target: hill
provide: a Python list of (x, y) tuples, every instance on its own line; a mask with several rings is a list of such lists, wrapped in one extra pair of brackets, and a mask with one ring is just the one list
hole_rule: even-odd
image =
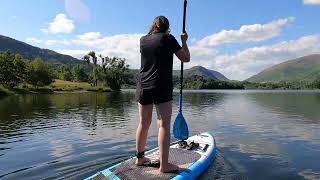
[(64, 55), (48, 49), (42, 49), (17, 40), (13, 39), (12, 38), (0, 35), (0, 51), (5, 51), (9, 50), (10, 52), (17, 53), (28, 59), (33, 59), (38, 57), (46, 61), (57, 62), (63, 63), (66, 64), (76, 64), (80, 62), (80, 60), (68, 55)]
[(316, 54), (312, 55), (306, 56), (291, 60), (278, 64), (266, 69), (259, 73), (247, 79), (246, 81), (253, 82), (266, 82), (289, 81), (301, 81), (299, 80), (308, 81), (313, 81), (317, 79), (320, 79), (320, 54)]
[[(184, 71), (184, 81), (189, 80), (194, 78), (194, 76), (201, 76), (206, 79), (211, 79), (224, 81), (228, 81), (228, 80), (225, 76), (220, 73), (219, 72), (207, 69), (201, 66), (195, 66), (187, 70), (186, 68)], [(130, 79), (128, 83), (128, 87), (132, 87), (131, 88), (135, 87), (138, 75), (139, 75), (139, 70), (137, 69), (130, 69), (131, 78)], [(173, 70), (173, 82), (175, 85), (179, 83), (180, 79), (180, 70)]]
[[(218, 72), (213, 70), (207, 69), (201, 66), (195, 66), (189, 69), (185, 69), (184, 72), (184, 78), (189, 78), (196, 75), (199, 76), (201, 76), (205, 78), (209, 78), (218, 80), (225, 81), (230, 80), (227, 78), (222, 74)], [(174, 72), (173, 70), (173, 75), (176, 76), (180, 76), (180, 70), (175, 70)]]

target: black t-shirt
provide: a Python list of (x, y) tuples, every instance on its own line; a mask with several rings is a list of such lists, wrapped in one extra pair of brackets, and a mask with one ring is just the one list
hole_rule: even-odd
[(175, 38), (175, 37), (170, 34), (164, 33), (154, 33), (141, 37), (140, 41), (141, 63), (140, 76), (138, 81), (140, 88), (144, 89), (161, 88), (173, 88), (172, 81), (173, 56), (174, 52), (175, 53), (182, 48), (181, 47)]

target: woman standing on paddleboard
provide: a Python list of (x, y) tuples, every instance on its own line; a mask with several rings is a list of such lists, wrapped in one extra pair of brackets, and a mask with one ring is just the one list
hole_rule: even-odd
[(182, 46), (180, 46), (175, 37), (170, 34), (169, 23), (168, 19), (163, 16), (157, 16), (154, 20), (148, 34), (144, 36), (140, 39), (141, 67), (137, 85), (136, 98), (138, 105), (140, 122), (136, 132), (136, 157), (137, 155), (136, 165), (142, 165), (151, 160), (144, 156), (144, 152), (147, 139), (148, 130), (151, 123), (153, 107), (155, 105), (157, 113), (157, 122), (159, 130), (158, 137), (160, 164), (159, 172), (171, 172), (176, 171), (180, 168), (175, 165), (168, 163), (170, 140), (170, 130), (172, 110), (172, 96), (173, 86), (172, 79), (173, 57), (174, 53), (182, 62), (190, 62), (190, 55), (186, 41), (187, 41), (188, 37), (187, 33), (182, 33), (181, 36)]

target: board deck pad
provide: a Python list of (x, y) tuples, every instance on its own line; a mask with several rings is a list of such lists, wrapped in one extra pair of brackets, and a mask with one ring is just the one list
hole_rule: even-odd
[[(117, 176), (121, 179), (140, 179), (151, 179), (149, 180), (158, 179), (170, 179), (176, 176), (180, 172), (174, 173), (159, 173), (157, 168), (154, 167), (138, 166), (135, 165), (135, 159), (122, 163), (121, 165), (111, 169), (112, 174), (116, 175)], [(169, 163), (172, 163), (179, 166), (179, 167), (182, 171), (188, 167), (199, 159), (200, 159), (201, 155), (193, 151), (182, 149), (174, 148), (170, 148), (169, 157)], [(158, 151), (153, 154), (151, 154), (151, 159), (155, 158), (156, 157), (157, 158)], [(145, 156), (148, 157), (148, 155)]]
[[(192, 142), (198, 143), (200, 145), (195, 147), (191, 150), (187, 150), (187, 148), (179, 148), (178, 142), (172, 143), (169, 150), (169, 163), (171, 163), (179, 166), (180, 171), (175, 173), (161, 173), (158, 171), (158, 167), (142, 166), (136, 166), (135, 163), (136, 158), (134, 157), (122, 162), (115, 165), (97, 173), (85, 179), (86, 180), (107, 180), (111, 179), (116, 180), (138, 180), (143, 179), (154, 180), (158, 179), (162, 180), (166, 179), (170, 179), (178, 177), (184, 179), (194, 179), (200, 175), (209, 165), (213, 161), (216, 154), (216, 147), (215, 143), (214, 136), (207, 132), (190, 137), (187, 139), (188, 144)], [(159, 153), (158, 148), (151, 150), (146, 152), (145, 156), (149, 158), (153, 161), (159, 160)]]

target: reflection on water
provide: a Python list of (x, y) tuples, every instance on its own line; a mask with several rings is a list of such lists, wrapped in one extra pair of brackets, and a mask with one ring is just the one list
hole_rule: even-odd
[[(136, 104), (134, 100), (134, 91), (126, 91), (119, 93), (81, 93), (13, 96), (0, 99), (0, 178), (17, 179), (38, 179), (47, 178), (51, 179), (82, 178), (124, 159), (133, 154), (135, 145), (134, 135), (138, 117)], [(187, 91), (184, 96), (183, 112), (190, 128), (191, 134), (195, 134), (205, 131), (211, 131), (215, 133), (219, 151), (216, 161), (209, 168), (199, 179), (320, 179), (320, 168), (318, 160), (320, 156), (320, 92), (312, 91)], [(149, 133), (148, 149), (157, 146), (157, 132), (155, 120), (155, 114), (153, 114), (153, 121)], [(177, 106), (174, 102), (173, 119), (177, 113)], [(177, 102), (178, 94), (174, 95), (174, 101)]]

